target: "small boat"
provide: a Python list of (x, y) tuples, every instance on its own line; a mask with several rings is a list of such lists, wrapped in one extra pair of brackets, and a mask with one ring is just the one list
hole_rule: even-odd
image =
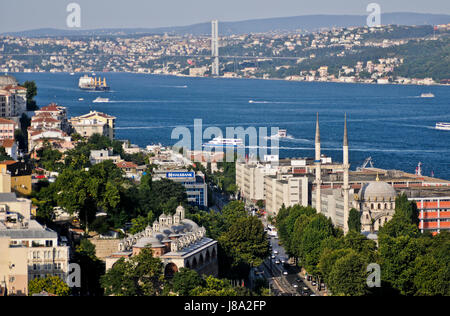
[(73, 76), (76, 74), (73, 72), (71, 72), (70, 75)]
[(92, 102), (95, 103), (108, 103), (109, 101), (109, 99), (107, 98), (103, 98), (99, 97), (97, 98)]
[(249, 103), (254, 103), (254, 101), (253, 100), (249, 100)]
[(79, 98), (78, 101), (84, 101), (84, 98)]
[(435, 128), (439, 130), (446, 130), (450, 131), (450, 123), (444, 122), (438, 122), (437, 124), (436, 122), (436, 126)]
[(433, 98), (436, 96), (432, 93), (422, 93), (420, 97), (423, 98)]

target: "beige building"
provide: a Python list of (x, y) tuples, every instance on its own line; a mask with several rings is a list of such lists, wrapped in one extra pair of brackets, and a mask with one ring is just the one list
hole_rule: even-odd
[(267, 175), (276, 175), (278, 169), (273, 167), (269, 164), (252, 163), (240, 162), (236, 162), (236, 184), (241, 192), (241, 197), (247, 200), (256, 201), (261, 200), (265, 200), (265, 190), (264, 186), (265, 184), (264, 177)]
[(108, 115), (107, 114), (95, 111), (90, 111), (90, 113), (78, 117), (74, 117), (70, 119), (70, 123), (75, 132), (79, 134), (84, 137), (89, 137), (95, 134), (103, 135), (108, 137), (113, 140), (115, 136), (115, 123), (116, 117)]
[(301, 205), (307, 207), (309, 204), (309, 180), (307, 176), (281, 175), (276, 176), (267, 176), (264, 178), (266, 203), (266, 210), (271, 216), (277, 215), (278, 212), (283, 205), (286, 207), (297, 205)]
[(58, 236), (56, 232), (41, 225), (36, 221), (31, 219), (31, 202), (29, 199), (17, 198), (15, 194), (10, 192), (11, 178), (9, 174), (2, 173), (0, 181), (2, 190), (0, 194), (0, 286), (7, 289), (7, 295), (27, 295), (28, 291), (28, 281), (38, 277), (44, 277), (48, 275), (55, 275), (61, 277), (64, 281), (68, 273), (69, 256), (69, 248), (66, 246), (60, 246), (58, 242)]

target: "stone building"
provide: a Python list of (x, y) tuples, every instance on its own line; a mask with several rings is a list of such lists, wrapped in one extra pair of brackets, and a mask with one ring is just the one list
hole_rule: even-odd
[(160, 258), (164, 266), (164, 275), (169, 278), (180, 269), (184, 267), (192, 269), (201, 274), (218, 276), (217, 247), (218, 242), (205, 236), (206, 231), (204, 227), (200, 227), (193, 221), (185, 218), (185, 208), (179, 205), (174, 216), (162, 214), (158, 220), (141, 232), (123, 239), (119, 244), (118, 250), (119, 251), (106, 258), (106, 270), (110, 269), (120, 258), (129, 258), (139, 254), (142, 249), (151, 249), (154, 256)]

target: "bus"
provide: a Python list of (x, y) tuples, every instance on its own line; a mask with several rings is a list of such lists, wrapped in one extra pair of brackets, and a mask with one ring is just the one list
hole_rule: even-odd
[(272, 237), (276, 237), (278, 236), (277, 233), (276, 228), (272, 225), (268, 225), (267, 228), (268, 235)]

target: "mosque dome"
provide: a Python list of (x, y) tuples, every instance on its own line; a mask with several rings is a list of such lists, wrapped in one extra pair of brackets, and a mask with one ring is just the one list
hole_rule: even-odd
[(374, 181), (376, 182), (371, 182), (363, 186), (360, 192), (360, 198), (365, 201), (394, 201), (397, 195), (395, 189), (389, 184), (385, 182), (379, 181)]
[(151, 247), (157, 247), (162, 246), (162, 244), (158, 238), (154, 237), (145, 237), (140, 239), (139, 239), (135, 245), (135, 247), (140, 248), (144, 248), (148, 246), (149, 245), (151, 245)]

